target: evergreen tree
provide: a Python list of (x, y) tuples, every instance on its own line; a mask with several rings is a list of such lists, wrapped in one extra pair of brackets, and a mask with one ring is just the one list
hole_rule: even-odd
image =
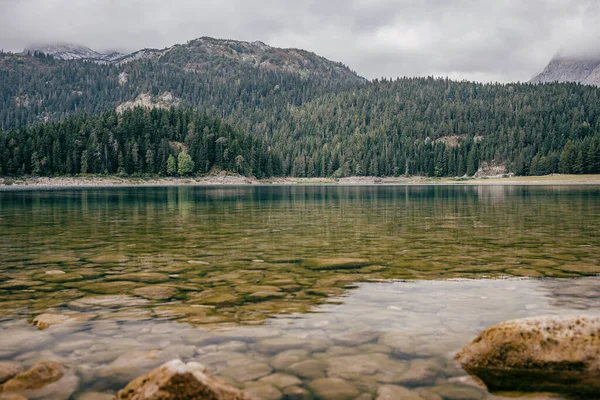
[(167, 175), (172, 176), (176, 174), (177, 172), (177, 163), (175, 158), (172, 154), (170, 155), (169, 156), (167, 162), (167, 167), (166, 169)]

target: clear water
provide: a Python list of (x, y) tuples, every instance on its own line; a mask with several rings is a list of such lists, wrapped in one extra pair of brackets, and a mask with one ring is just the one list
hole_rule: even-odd
[[(71, 367), (77, 385), (72, 399), (89, 392), (113, 394), (131, 379), (173, 358), (201, 362), (213, 373), (264, 398), (281, 398), (295, 389), (315, 398), (374, 398), (380, 385), (403, 385), (426, 399), (482, 399), (496, 396), (466, 384), (465, 374), (451, 357), (487, 326), (509, 319), (541, 315), (600, 315), (600, 189), (596, 187), (409, 186), (405, 187), (264, 187), (196, 188), (192, 187), (0, 192), (0, 360), (17, 362), (26, 368), (41, 360), (60, 359)], [(42, 312), (73, 316), (69, 322), (39, 331), (31, 321)], [(325, 377), (337, 391), (325, 393), (314, 383)]]

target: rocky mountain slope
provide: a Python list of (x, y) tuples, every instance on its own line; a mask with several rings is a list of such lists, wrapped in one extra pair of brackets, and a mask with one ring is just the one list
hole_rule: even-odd
[(108, 53), (101, 53), (84, 46), (76, 45), (50, 45), (27, 48), (24, 53), (33, 53), (37, 51), (51, 55), (58, 60), (82, 60), (121, 65), (140, 60), (156, 60), (176, 66), (188, 72), (194, 71), (199, 72), (205, 71), (211, 63), (227, 61), (233, 63), (238, 63), (270, 71), (282, 71), (294, 73), (306, 77), (310, 75), (329, 76), (355, 81), (365, 80), (341, 63), (331, 61), (314, 53), (304, 50), (291, 48), (287, 49), (273, 47), (259, 41), (250, 42), (202, 37), (181, 45), (176, 45), (163, 49), (144, 49), (128, 54), (124, 54), (116, 52)]
[(80, 60), (109, 63), (122, 58), (126, 55), (118, 52), (100, 53), (85, 46), (70, 44), (57, 44), (55, 45), (32, 46), (24, 50), (23, 53), (28, 53), (41, 52), (45, 54), (51, 55), (55, 58), (61, 60)]
[(579, 57), (557, 56), (550, 61), (550, 62), (543, 72), (533, 78), (530, 83), (572, 82), (590, 85), (600, 86), (600, 56), (594, 57)]

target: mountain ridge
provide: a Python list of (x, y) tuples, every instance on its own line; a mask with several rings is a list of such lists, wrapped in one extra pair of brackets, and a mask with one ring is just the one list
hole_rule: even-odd
[(367, 80), (340, 62), (333, 61), (306, 50), (295, 48), (279, 48), (268, 45), (261, 41), (244, 41), (229, 39), (220, 39), (206, 36), (191, 40), (184, 44), (178, 44), (162, 49), (146, 48), (127, 53), (112, 52), (102, 53), (85, 46), (76, 44), (59, 44), (39, 46), (30, 46), (23, 51), (24, 54), (38, 52), (50, 55), (61, 61), (75, 60), (92, 61), (92, 62), (114, 64), (119, 66), (140, 60), (156, 60), (176, 52), (179, 57), (175, 61), (185, 62), (184, 69), (188, 71), (201, 71), (204, 63), (218, 57), (240, 62), (259, 68), (273, 71), (280, 70), (299, 74), (305, 77), (314, 73), (321, 74), (331, 73), (339, 75), (347, 79), (359, 81)]
[(72, 60), (79, 60), (106, 63), (110, 63), (127, 55), (126, 54), (115, 52), (108, 52), (102, 53), (94, 50), (86, 46), (77, 44), (63, 43), (65, 44), (49, 44), (37, 46), (29, 46), (23, 50), (23, 54), (38, 52), (50, 55), (59, 60), (65, 61)]

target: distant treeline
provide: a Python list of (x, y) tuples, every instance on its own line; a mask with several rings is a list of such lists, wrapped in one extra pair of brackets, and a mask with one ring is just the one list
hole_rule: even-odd
[(136, 175), (146, 174), (171, 175), (205, 174), (213, 170), (223, 170), (260, 177), (281, 175), (281, 159), (271, 152), (263, 142), (242, 133), (222, 121), (193, 111), (180, 108), (148, 110), (137, 108), (119, 114), (113, 110), (97, 115), (89, 116), (83, 115), (70, 117), (57, 123), (40, 124), (0, 133), (0, 175), (31, 175), (117, 174)]

